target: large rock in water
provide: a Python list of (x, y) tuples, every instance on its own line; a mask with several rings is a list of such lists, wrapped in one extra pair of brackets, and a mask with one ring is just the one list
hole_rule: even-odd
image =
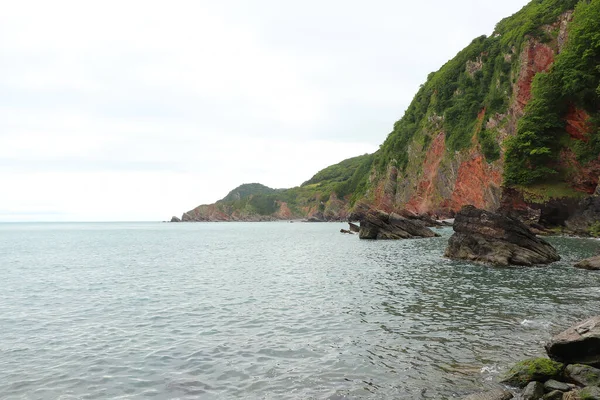
[(546, 264), (560, 260), (558, 253), (549, 243), (533, 234), (530, 229), (517, 219), (499, 214), (486, 211), (469, 205), (463, 207), (456, 216), (453, 227), (455, 232), (449, 240), (445, 256), (454, 259), (463, 259), (480, 262), (487, 262), (498, 265), (504, 266), (512, 264), (528, 266), (538, 264)]
[(567, 364), (600, 364), (600, 316), (595, 316), (586, 320), (581, 321), (555, 336), (545, 345), (546, 352), (551, 359)]
[(600, 256), (597, 256), (589, 258), (580, 261), (573, 265), (576, 268), (592, 270), (600, 270)]
[(372, 209), (362, 214), (359, 219), (360, 220), (359, 239), (397, 239), (420, 238), (426, 238), (440, 236), (430, 229), (426, 227), (424, 223), (418, 220), (411, 220), (394, 213), (387, 213), (380, 210), (376, 210)]

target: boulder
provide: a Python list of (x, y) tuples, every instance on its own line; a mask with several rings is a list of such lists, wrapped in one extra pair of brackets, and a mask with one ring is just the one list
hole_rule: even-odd
[(571, 381), (579, 385), (584, 386), (596, 386), (600, 385), (600, 369), (595, 368), (587, 365), (579, 364), (570, 364), (565, 369), (565, 376)]
[(529, 359), (518, 362), (507, 372), (501, 382), (512, 386), (521, 387), (525, 387), (529, 382), (536, 381), (544, 382), (550, 379), (557, 378), (561, 375), (564, 365), (560, 363), (544, 358), (537, 358), (535, 359)]
[(594, 316), (583, 321), (580, 321), (564, 331), (554, 336), (545, 346), (546, 352), (551, 359), (560, 362), (568, 364), (600, 364), (600, 316)]
[(176, 216), (173, 216), (170, 221), (171, 222), (181, 222), (181, 219)]
[(351, 222), (349, 222), (349, 229), (351, 232), (355, 232), (358, 233), (360, 229), (359, 226)]
[(489, 391), (472, 394), (467, 396), (462, 399), (464, 400), (509, 400), (513, 398), (513, 394), (507, 390), (501, 389), (494, 389)]
[(507, 216), (475, 208), (474, 206), (469, 205), (463, 207), (457, 214), (453, 225), (454, 233), (449, 240), (445, 256), (454, 259), (464, 259), (479, 262), (486, 262), (502, 266), (513, 265), (524, 265), (529, 266), (537, 264), (547, 264), (561, 259), (554, 248), (549, 243), (533, 234), (529, 228), (517, 219)]
[(588, 386), (579, 391), (579, 399), (592, 400), (600, 400), (600, 387), (596, 386)]
[(553, 379), (549, 379), (551, 380), (546, 381), (543, 386), (545, 390), (545, 391), (550, 392), (556, 390), (563, 392), (567, 392), (571, 390), (571, 388), (567, 383), (561, 382)]
[(365, 214), (360, 221), (359, 239), (397, 239), (420, 238), (426, 238), (440, 236), (434, 232), (418, 220), (411, 220), (394, 213), (388, 213), (378, 210), (371, 210)]
[(533, 381), (528, 383), (523, 392), (522, 397), (523, 400), (538, 400), (542, 398), (545, 392), (544, 390), (544, 386), (541, 382)]
[(574, 267), (577, 268), (592, 270), (600, 270), (600, 256), (596, 256), (594, 257), (588, 258), (580, 261), (574, 264)]
[(580, 393), (580, 391), (578, 390), (572, 390), (563, 394), (562, 400), (581, 400)]

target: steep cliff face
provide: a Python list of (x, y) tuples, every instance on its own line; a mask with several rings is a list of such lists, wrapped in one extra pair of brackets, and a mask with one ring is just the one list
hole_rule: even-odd
[(394, 124), (392, 131), (376, 153), (349, 159), (320, 171), (301, 186), (283, 191), (255, 193), (241, 199), (226, 198), (213, 205), (203, 205), (183, 215), (183, 220), (249, 220), (311, 218), (318, 220), (343, 220), (357, 203), (367, 204), (388, 212), (405, 210), (444, 217), (452, 216), (465, 204), (492, 211), (512, 205), (518, 208), (527, 208), (534, 204), (548, 216), (556, 212), (553, 208), (544, 208), (539, 204), (574, 204), (584, 195), (594, 193), (600, 172), (600, 0), (534, 0), (517, 13), (501, 21), (492, 36), (478, 38), (437, 71), (430, 74), (401, 119)]

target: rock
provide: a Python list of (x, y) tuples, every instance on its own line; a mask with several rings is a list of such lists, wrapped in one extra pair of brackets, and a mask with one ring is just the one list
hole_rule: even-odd
[(536, 381), (544, 382), (550, 379), (559, 377), (564, 367), (563, 364), (544, 358), (535, 358), (521, 361), (517, 363), (509, 370), (501, 381), (503, 383), (514, 386), (521, 387), (525, 387), (529, 382)]
[(351, 232), (355, 232), (358, 233), (360, 229), (359, 226), (353, 223), (349, 222), (349, 229)]
[(350, 230), (340, 229), (340, 233), (349, 234), (353, 235), (353, 232), (349, 231)]
[(589, 386), (580, 390), (578, 394), (580, 399), (589, 400), (600, 400), (600, 387), (596, 386)]
[(567, 392), (571, 390), (571, 387), (566, 383), (562, 382), (552, 379), (551, 379), (547, 381), (543, 384), (545, 391), (550, 392), (556, 390), (558, 390), (562, 392)]
[(597, 256), (589, 258), (580, 261), (575, 264), (574, 265), (575, 268), (578, 268), (592, 270), (600, 270), (600, 256)]
[(600, 316), (595, 316), (582, 321), (580, 321), (564, 331), (554, 336), (545, 346), (546, 351), (549, 357), (553, 360), (567, 364), (600, 364)]
[(594, 195), (595, 196), (590, 196), (580, 201), (576, 211), (564, 222), (567, 228), (576, 234), (583, 235), (588, 235), (592, 227), (600, 221), (600, 196)]
[(600, 369), (595, 368), (587, 365), (579, 364), (571, 364), (566, 367), (565, 372), (565, 376), (571, 381), (579, 385), (584, 386), (596, 386), (600, 385)]
[(462, 400), (508, 400), (513, 398), (513, 394), (507, 390), (499, 389), (496, 389), (488, 391), (479, 393), (472, 394), (467, 396)]
[(545, 392), (544, 390), (544, 386), (541, 382), (533, 381), (528, 383), (523, 392), (522, 396), (523, 400), (538, 400), (542, 398)]
[(456, 216), (453, 228), (455, 233), (450, 237), (445, 256), (454, 259), (463, 259), (480, 262), (487, 262), (497, 265), (504, 266), (512, 264), (523, 265), (547, 264), (561, 259), (554, 248), (546, 241), (537, 237), (521, 222), (517, 219), (475, 208), (474, 206), (469, 205), (463, 207)]
[(177, 216), (173, 216), (170, 221), (171, 222), (181, 222), (181, 218), (180, 220)]
[(541, 398), (544, 400), (562, 400), (564, 392), (558, 390), (554, 390), (546, 394)]
[(419, 221), (411, 220), (394, 213), (389, 214), (379, 210), (369, 210), (360, 221), (359, 239), (392, 239), (425, 238), (439, 236)]

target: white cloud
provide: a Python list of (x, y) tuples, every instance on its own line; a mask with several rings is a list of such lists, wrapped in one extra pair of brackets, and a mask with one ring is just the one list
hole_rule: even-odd
[(494, 23), (524, 6), (526, 0), (449, 2), (429, 0), (419, 2), (300, 1), (257, 0), (191, 1), (102, 1), (26, 1), (4, 2), (0, 20), (0, 182), (7, 190), (0, 199), (0, 220), (39, 219), (83, 220), (163, 219), (219, 198), (241, 183), (260, 182), (273, 187), (291, 187), (311, 177), (317, 170), (348, 157), (376, 150), (430, 71), (437, 69), (475, 37), (492, 31)]

